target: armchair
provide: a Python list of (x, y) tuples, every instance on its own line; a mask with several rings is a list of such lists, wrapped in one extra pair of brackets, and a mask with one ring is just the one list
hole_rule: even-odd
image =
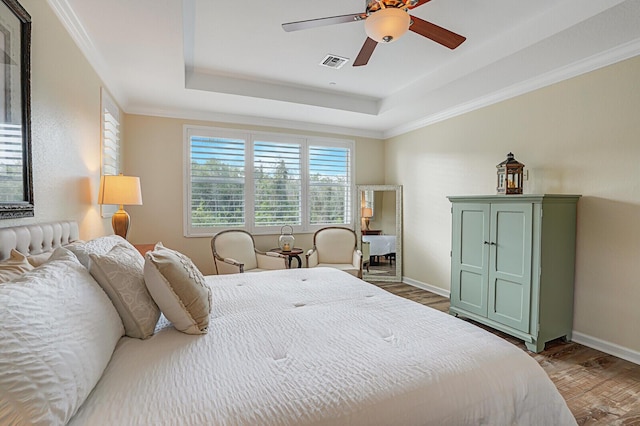
[(346, 228), (336, 227), (327, 227), (319, 230), (314, 234), (313, 243), (313, 248), (306, 253), (306, 260), (308, 268), (320, 266), (336, 268), (349, 273), (359, 278), (362, 278), (362, 255), (361, 251), (357, 249), (357, 237), (354, 231)]
[(286, 256), (271, 252), (266, 253), (255, 249), (255, 242), (251, 234), (243, 230), (237, 229), (221, 231), (211, 239), (211, 247), (217, 275), (250, 272), (258, 272), (267, 270), (288, 269), (288, 264)]

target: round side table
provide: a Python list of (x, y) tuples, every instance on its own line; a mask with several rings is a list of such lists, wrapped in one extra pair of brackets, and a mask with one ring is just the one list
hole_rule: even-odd
[(304, 250), (300, 248), (294, 248), (289, 251), (283, 251), (282, 249), (278, 248), (274, 248), (269, 250), (270, 252), (274, 252), (282, 255), (287, 256), (289, 268), (291, 268), (291, 263), (293, 258), (297, 259), (298, 264), (298, 268), (302, 268), (302, 263), (301, 259), (299, 255), (303, 253)]

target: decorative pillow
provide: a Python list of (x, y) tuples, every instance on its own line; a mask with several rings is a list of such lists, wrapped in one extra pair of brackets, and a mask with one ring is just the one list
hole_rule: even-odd
[(125, 328), (125, 334), (130, 337), (144, 339), (153, 335), (156, 324), (160, 315), (160, 311), (150, 295), (145, 285), (143, 271), (144, 259), (137, 250), (128, 243), (115, 245), (109, 252), (103, 255), (90, 254), (90, 272), (107, 294), (121, 317)]
[(0, 424), (66, 424), (82, 404), (101, 376), (124, 330), (122, 323), (113, 305), (88, 272), (73, 255), (61, 247), (54, 251), (55, 258), (40, 267), (25, 273), (11, 282), (0, 285), (0, 349)]
[(35, 255), (28, 255), (27, 260), (34, 268), (39, 266), (43, 264), (48, 261), (52, 253), (50, 252), (45, 252)]
[(28, 261), (26, 256), (12, 248), (9, 259), (0, 262), (0, 284), (11, 280), (34, 268)]
[(147, 252), (145, 256), (144, 273), (146, 286), (163, 313), (174, 325), (176, 329), (188, 334), (203, 334), (207, 332), (211, 307), (211, 293), (201, 273), (188, 257), (176, 251), (166, 248), (159, 242), (152, 252)]
[(92, 240), (76, 244), (71, 244), (65, 247), (75, 254), (79, 261), (88, 269), (90, 269), (91, 263), (90, 254), (105, 255), (117, 244), (130, 246), (130, 248), (135, 249), (127, 240), (117, 235), (110, 235), (108, 236), (99, 237)]

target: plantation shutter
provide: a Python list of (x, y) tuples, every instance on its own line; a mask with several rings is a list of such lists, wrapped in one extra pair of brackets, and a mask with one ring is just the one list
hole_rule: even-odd
[(112, 99), (108, 95), (103, 89), (102, 97), (103, 129), (102, 135), (103, 139), (102, 156), (102, 175), (116, 175), (120, 173), (120, 158), (121, 154), (120, 139), (120, 114), (119, 109)]
[[(101, 138), (102, 146), (101, 152), (102, 156), (101, 167), (101, 175), (118, 175), (121, 171), (121, 151), (122, 153), (120, 134), (120, 109), (105, 89), (101, 87)], [(112, 217), (119, 207), (115, 205), (100, 205), (101, 217), (106, 218)]]
[(301, 144), (269, 142), (265, 141), (254, 141), (254, 213), (255, 217), (254, 222), (257, 227), (266, 226), (301, 225), (301, 195), (302, 191), (301, 174)]
[(217, 128), (184, 125), (184, 223), (184, 236), (209, 236), (228, 228), (242, 228), (257, 235), (272, 235), (280, 232), (283, 225), (291, 226), (296, 233), (311, 233), (325, 226), (341, 226), (350, 228), (354, 226), (353, 171), (355, 145), (353, 141), (329, 138), (306, 137), (302, 135), (247, 131), (240, 129)]
[(245, 139), (196, 136), (190, 136), (190, 154), (191, 164), (190, 171), (191, 195), (190, 204), (191, 224), (192, 228), (217, 227), (243, 227), (245, 222)]
[(350, 224), (352, 219), (351, 184), (352, 175), (351, 166), (351, 150), (346, 148), (310, 145), (309, 150), (309, 224), (314, 225), (322, 225), (326, 224), (339, 225)]
[(0, 202), (20, 202), (25, 200), (24, 187), (22, 133), (22, 128), (21, 124), (0, 123)]

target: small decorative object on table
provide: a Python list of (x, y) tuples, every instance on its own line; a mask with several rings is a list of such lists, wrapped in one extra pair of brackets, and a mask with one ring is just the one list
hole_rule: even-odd
[(497, 194), (523, 194), (523, 170), (525, 165), (517, 161), (511, 152), (507, 155), (507, 159), (496, 166), (497, 170)]
[(286, 225), (281, 228), (281, 234), (279, 238), (279, 247), (283, 252), (287, 252), (291, 251), (294, 247), (295, 239), (293, 235), (293, 229), (290, 225)]

